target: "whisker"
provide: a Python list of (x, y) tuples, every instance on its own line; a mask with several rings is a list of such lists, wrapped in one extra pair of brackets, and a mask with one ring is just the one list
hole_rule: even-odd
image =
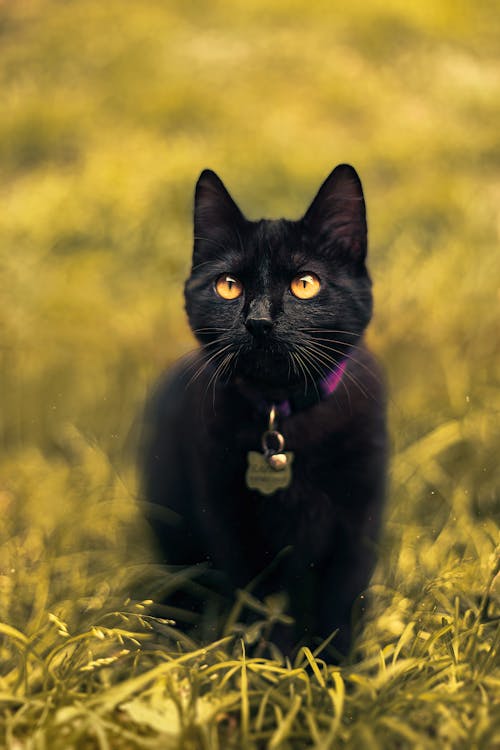
[(296, 361), (295, 362), (294, 352), (292, 351), (288, 351), (288, 353), (295, 377), (299, 378), (299, 373)]
[(213, 239), (205, 236), (199, 235), (194, 235), (194, 240), (198, 240), (207, 242), (216, 246), (220, 248), (225, 254), (229, 251), (228, 247)]
[(191, 272), (192, 271), (194, 271), (203, 266), (208, 265), (213, 265), (217, 262), (221, 262), (222, 263), (224, 259), (223, 256), (214, 256), (208, 260), (199, 262), (192, 266)]
[(372, 394), (368, 392), (357, 378), (346, 368), (344, 371), (343, 375), (351, 381), (358, 389), (363, 395), (366, 398), (374, 398)]
[[(340, 363), (332, 357), (320, 351), (317, 351), (315, 348), (308, 344), (304, 343), (301, 348), (313, 354), (317, 357), (318, 362), (320, 362), (325, 366), (329, 368), (332, 366), (337, 367)], [(322, 377), (323, 377), (325, 373), (322, 373)]]
[(309, 340), (316, 342), (323, 342), (337, 345), (347, 347), (351, 350), (358, 351), (365, 351), (364, 347), (355, 344), (350, 342), (343, 341), (339, 339), (325, 338), (321, 337), (317, 337), (313, 335), (308, 337)]
[(198, 348), (189, 351), (186, 356), (191, 355), (199, 355), (191, 361), (184, 363), (183, 368), (183, 374), (187, 375), (190, 371), (199, 366), (200, 362), (200, 357), (204, 360), (208, 353), (202, 349)]
[(321, 359), (316, 352), (307, 347), (302, 347), (301, 352), (302, 356), (313, 366), (315, 370), (318, 374), (322, 381), (325, 376), (325, 372), (321, 369), (320, 365), (324, 366), (329, 367), (328, 363)]
[[(335, 366), (339, 366), (339, 362), (325, 353), (316, 351), (311, 345), (303, 344), (302, 346), (312, 355), (316, 357), (317, 361), (328, 367), (329, 363)], [(346, 369), (344, 370), (344, 374), (363, 394), (366, 398), (370, 395), (359, 380), (350, 372)]]
[[(212, 353), (206, 350), (209, 348), (231, 340), (230, 336), (223, 335), (218, 337), (214, 341), (206, 343), (203, 347), (191, 350), (188, 354), (199, 356), (192, 361), (186, 362), (183, 369), (186, 376), (194, 369), (200, 365), (200, 357), (204, 366), (206, 358)], [(189, 385), (191, 381), (187, 384)]]
[[(313, 338), (316, 338), (317, 334), (321, 335), (330, 334), (342, 334), (346, 336), (353, 337), (357, 340), (361, 337), (359, 332), (337, 329), (317, 328), (319, 329), (309, 328), (305, 328), (303, 329), (298, 329), (298, 332), (308, 334), (314, 334)], [(344, 341), (340, 343), (349, 343), (349, 345), (354, 347), (356, 345), (349, 342)]]
[[(299, 356), (298, 351), (296, 353), (299, 363), (301, 363), (311, 380), (317, 395), (318, 401), (320, 401), (321, 397), (315, 380), (308, 366), (307, 362), (314, 366), (314, 365), (308, 357), (307, 358), (305, 354), (302, 350)], [(307, 379), (306, 382), (306, 388), (305, 393), (307, 393)], [(318, 371), (317, 367), (314, 368)]]
[(241, 344), (236, 352), (232, 362), (232, 365), (229, 370), (227, 379), (229, 380), (233, 374), (235, 370), (238, 358), (242, 348), (243, 348), (243, 344)]
[(228, 328), (216, 327), (204, 327), (200, 328), (192, 329), (194, 333), (215, 332), (227, 332), (231, 329)]
[(232, 337), (228, 335), (223, 335), (219, 337), (218, 337), (212, 341), (207, 343), (203, 344), (203, 349), (208, 349), (209, 347), (213, 347), (220, 344), (224, 343), (228, 341), (232, 341)]
[(363, 351), (363, 347), (357, 346), (357, 345), (336, 339), (326, 338), (313, 336), (309, 336), (307, 339), (315, 343), (319, 342), (331, 344), (335, 344), (339, 346), (343, 346), (353, 350), (359, 351)]
[[(324, 365), (329, 366), (325, 361), (320, 359), (318, 352), (315, 352), (308, 347), (307, 346), (307, 350), (310, 357), (315, 358), (319, 362)], [(352, 414), (352, 406), (350, 393), (344, 381), (343, 376), (340, 381), (346, 393), (349, 404), (349, 409)], [(328, 358), (334, 366), (338, 366), (339, 363), (332, 359), (333, 358), (328, 357)], [(322, 380), (324, 376), (323, 373), (320, 373)], [(319, 372), (318, 368), (315, 369)]]
[(229, 353), (231, 354), (226, 356), (224, 365), (219, 375), (219, 380), (222, 380), (224, 374), (230, 370), (230, 365), (232, 361), (236, 356), (236, 354), (234, 351)]
[[(291, 354), (297, 366), (298, 369), (299, 367), (302, 375), (303, 375), (304, 379), (304, 391), (305, 395), (307, 395), (308, 387), (307, 380), (307, 376), (301, 362), (300, 357), (296, 352), (291, 353)], [(299, 373), (297, 368), (297, 370), (297, 376)]]
[(213, 386), (212, 405), (215, 412), (215, 408), (216, 386), (217, 380), (224, 370), (226, 366), (230, 361), (234, 355), (234, 352), (229, 352), (218, 365), (212, 375), (205, 389), (203, 400), (205, 399), (208, 393), (213, 382)]
[[(235, 359), (237, 355), (234, 351), (227, 355), (222, 368), (219, 374), (219, 382), (221, 382), (226, 372), (229, 378), (231, 371), (231, 364)], [(215, 381), (214, 383), (214, 401), (215, 399)]]
[[(343, 351), (331, 346), (328, 346), (319, 342), (326, 341), (331, 341), (327, 339), (319, 339), (313, 338), (310, 342), (325, 350), (334, 352), (342, 356), (355, 362), (373, 377), (380, 383), (382, 382), (379, 376), (372, 368), (368, 367), (365, 363), (354, 357), (348, 353), (344, 353)], [(344, 342), (334, 342), (342, 344)]]
[(215, 358), (219, 356), (224, 352), (228, 350), (233, 344), (227, 344), (219, 350), (214, 353), (212, 353), (210, 357), (205, 361), (197, 371), (191, 378), (188, 383), (186, 387), (187, 388), (194, 382)]

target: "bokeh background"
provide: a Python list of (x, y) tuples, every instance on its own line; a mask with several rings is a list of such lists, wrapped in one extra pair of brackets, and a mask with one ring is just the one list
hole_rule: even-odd
[(399, 634), (421, 588), (449, 580), (449, 590), (475, 598), (488, 578), (498, 541), (499, 379), (500, 90), (499, 13), (495, 0), (378, 0), (349, 2), (152, 0), (3, 0), (0, 4), (0, 413), (2, 543), (0, 616), (28, 630), (37, 627), (49, 606), (71, 610), (71, 600), (89, 590), (103, 602), (124, 571), (154, 553), (135, 504), (134, 454), (138, 417), (149, 387), (168, 364), (194, 345), (183, 312), (182, 285), (190, 264), (192, 197), (197, 174), (207, 166), (218, 172), (248, 217), (300, 217), (325, 176), (339, 162), (353, 163), (362, 178), (367, 202), (376, 313), (367, 339), (388, 372), (393, 453), (391, 495), (377, 581), (392, 588), (398, 605), (379, 615), (377, 632), (388, 638)]

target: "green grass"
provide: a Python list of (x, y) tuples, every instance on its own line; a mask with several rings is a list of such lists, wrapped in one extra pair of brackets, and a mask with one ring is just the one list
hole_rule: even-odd
[[(498, 247), (500, 76), (498, 11), (494, 2), (317, 2), (122, 2), (23, 0), (0, 3), (0, 197), (0, 510), (0, 744), (12, 750), (168, 748), (184, 750), (246, 748), (334, 750), (340, 748), (489, 750), (500, 747), (499, 602), (499, 426)], [(182, 311), (182, 282), (190, 263), (192, 191), (202, 167), (217, 170), (249, 216), (300, 216), (330, 168), (343, 160), (354, 164), (362, 176), (368, 205), (376, 312), (368, 339), (389, 373), (392, 445), (391, 491), (367, 624), (357, 643), (357, 660), (338, 669), (305, 649), (291, 665), (271, 649), (259, 650), (259, 637), (279, 614), (273, 602), (248, 604), (260, 610), (262, 629), (200, 647), (169, 622), (150, 617), (148, 601), (168, 579), (158, 565), (138, 501), (133, 459), (138, 415), (150, 384), (162, 369), (193, 345)]]

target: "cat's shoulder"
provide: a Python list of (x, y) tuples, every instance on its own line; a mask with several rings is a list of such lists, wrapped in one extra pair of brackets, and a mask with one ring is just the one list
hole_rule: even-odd
[(348, 396), (352, 405), (356, 404), (356, 410), (365, 415), (372, 411), (379, 414), (384, 414), (387, 407), (387, 392), (386, 375), (383, 366), (377, 357), (363, 342), (353, 350), (347, 362), (344, 378), (344, 384), (349, 392)]
[(357, 370), (359, 374), (363, 373), (363, 379), (374, 391), (385, 392), (386, 388), (386, 379), (385, 370), (382, 364), (378, 358), (363, 341), (360, 346), (356, 347), (353, 354), (350, 358), (353, 369)]
[(183, 356), (164, 371), (153, 386), (147, 400), (146, 411), (146, 419), (157, 419), (179, 412), (182, 408), (191, 382), (195, 381), (197, 372), (203, 365), (202, 356), (198, 349)]

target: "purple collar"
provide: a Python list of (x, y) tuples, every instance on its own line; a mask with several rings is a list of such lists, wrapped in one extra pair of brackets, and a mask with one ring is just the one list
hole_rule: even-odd
[[(339, 385), (341, 381), (345, 371), (347, 363), (345, 358), (341, 363), (327, 374), (318, 384), (318, 392), (322, 399), (325, 399), (332, 395)], [(298, 404), (292, 403), (289, 399), (274, 404), (280, 418), (288, 417), (295, 411), (313, 404), (317, 403), (317, 399), (311, 401), (306, 399), (302, 402)], [(270, 407), (267, 401), (265, 404), (266, 410)]]
[(328, 373), (320, 383), (320, 388), (322, 395), (326, 398), (332, 394), (338, 387), (341, 381), (345, 371), (347, 363), (345, 358), (338, 366)]

